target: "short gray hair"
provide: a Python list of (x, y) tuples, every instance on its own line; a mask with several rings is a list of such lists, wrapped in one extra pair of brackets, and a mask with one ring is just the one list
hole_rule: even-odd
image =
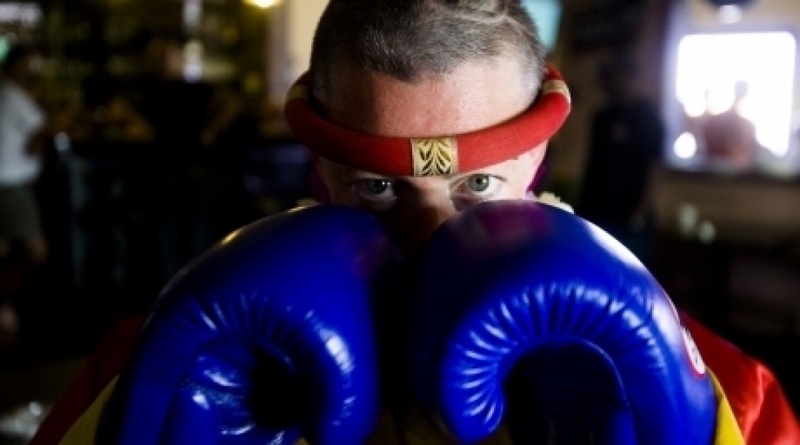
[(382, 73), (404, 81), (412, 82), (427, 74), (447, 74), (465, 62), (516, 54), (521, 58), (527, 75), (531, 76), (532, 86), (531, 102), (539, 88), (545, 69), (545, 50), (536, 26), (519, 0), (331, 0), (320, 19), (314, 38), (310, 65), (312, 96), (316, 101), (325, 102), (329, 95), (331, 70), (336, 63), (348, 60), (367, 70)]

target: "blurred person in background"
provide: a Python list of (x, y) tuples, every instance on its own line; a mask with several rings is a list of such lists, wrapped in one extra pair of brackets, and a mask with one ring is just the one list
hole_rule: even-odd
[(39, 206), (34, 187), (40, 175), (46, 137), (47, 118), (45, 110), (39, 103), (38, 90), (43, 61), (39, 53), (34, 47), (18, 46), (11, 49), (2, 64), (2, 77), (0, 81), (0, 344), (8, 345), (16, 341), (18, 322), (14, 301), (21, 293), (26, 271), (32, 266), (41, 265), (48, 258), (48, 246), (41, 224)]
[(742, 105), (750, 87), (746, 81), (736, 81), (733, 87), (734, 100), (730, 108), (720, 114), (708, 114), (701, 130), (705, 141), (706, 160), (710, 168), (724, 172), (746, 172), (754, 168), (758, 150), (760, 146), (756, 138), (756, 128), (752, 121), (742, 115)]
[(592, 117), (588, 157), (581, 189), (575, 211), (613, 235), (647, 263), (648, 237), (651, 216), (651, 205), (649, 201), (648, 186), (651, 170), (662, 154), (664, 135), (663, 123), (657, 109), (636, 87), (637, 67), (629, 54), (621, 52), (612, 54), (600, 64), (597, 74), (598, 83), (605, 95), (605, 103)]

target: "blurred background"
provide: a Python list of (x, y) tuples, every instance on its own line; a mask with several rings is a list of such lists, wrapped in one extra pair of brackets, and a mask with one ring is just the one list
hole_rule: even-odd
[[(301, 199), (322, 197), (304, 148), (291, 137), (282, 118), (283, 97), (292, 81), (307, 68), (312, 32), (326, 0), (0, 0), (0, 63), (19, 45), (37, 49), (26, 78), (48, 124), (41, 146), (41, 168), (34, 184), (47, 249), (32, 260), (0, 246), (0, 315), (0, 444), (23, 444), (89, 353), (118, 320), (147, 309), (163, 285), (183, 264), (230, 231), (253, 220), (293, 207)], [(548, 47), (550, 62), (562, 72), (572, 92), (573, 113), (551, 144), (537, 191), (552, 191), (574, 206), (577, 212), (614, 234), (641, 258), (679, 306), (774, 369), (796, 409), (800, 409), (800, 105), (797, 37), (800, 25), (800, 2), (789, 0), (525, 0)]]

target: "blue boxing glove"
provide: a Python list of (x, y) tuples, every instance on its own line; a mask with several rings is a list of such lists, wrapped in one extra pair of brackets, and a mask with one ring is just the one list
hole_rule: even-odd
[(502, 201), (482, 204), (459, 214), (442, 226), (430, 239), (422, 256), (414, 292), (411, 363), (414, 396), (423, 411), (461, 443), (473, 443), (488, 437), (505, 422), (515, 444), (568, 443), (663, 445), (712, 444), (716, 420), (716, 398), (709, 375), (667, 295), (639, 261), (607, 233), (571, 213), (536, 202)]
[(379, 275), (396, 260), (395, 250), (376, 219), (356, 209), (327, 205), (298, 209), (262, 219), (236, 231), (185, 267), (164, 289), (141, 334), (128, 368), (122, 373), (100, 421), (96, 443), (131, 444), (293, 444), (303, 435), (311, 444), (362, 444), (374, 429), (382, 413), (371, 293)]

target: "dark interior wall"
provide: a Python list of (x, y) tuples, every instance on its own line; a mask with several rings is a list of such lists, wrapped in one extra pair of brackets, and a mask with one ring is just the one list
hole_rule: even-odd
[(599, 63), (610, 52), (625, 49), (631, 53), (640, 70), (637, 88), (647, 97), (656, 102), (660, 101), (663, 78), (663, 63), (665, 28), (670, 4), (669, 0), (605, 0), (588, 2), (580, 0), (564, 0), (564, 15), (557, 47), (552, 57), (553, 63), (560, 68), (572, 93), (572, 112), (566, 124), (554, 140), (550, 151), (553, 187), (558, 192), (568, 201), (574, 201), (583, 173), (587, 154), (589, 123), (592, 114), (604, 100), (603, 94), (598, 87), (595, 74)]
[[(79, 103), (83, 100), (83, 83), (92, 76), (103, 75), (125, 79), (140, 75), (144, 67), (142, 55), (151, 39), (158, 37), (174, 39), (182, 45), (194, 39), (202, 44), (204, 68), (203, 80), (216, 83), (241, 81), (243, 88), (254, 95), (262, 94), (265, 86), (267, 32), (265, 11), (236, 0), (216, 0), (200, 2), (201, 8), (200, 20), (196, 27), (188, 28), (183, 24), (184, 2), (176, 0), (48, 0), (38, 2), (42, 12), (42, 19), (25, 33), (12, 30), (24, 40), (41, 46), (46, 55), (46, 102), (53, 111)], [(8, 30), (10, 25), (0, 23), (0, 37)]]

